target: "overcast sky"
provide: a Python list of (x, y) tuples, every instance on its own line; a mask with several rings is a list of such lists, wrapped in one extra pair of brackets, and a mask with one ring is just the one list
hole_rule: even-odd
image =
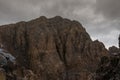
[(85, 27), (87, 31), (91, 36), (91, 37), (93, 40), (97, 39), (103, 42), (107, 48), (108, 47), (114, 45), (118, 46), (118, 39), (117, 39), (120, 32), (120, 0), (0, 0), (0, 25), (6, 24), (13, 23), (20, 21), (25, 21), (40, 17), (40, 16), (53, 17), (57, 15), (67, 18), (77, 20)]

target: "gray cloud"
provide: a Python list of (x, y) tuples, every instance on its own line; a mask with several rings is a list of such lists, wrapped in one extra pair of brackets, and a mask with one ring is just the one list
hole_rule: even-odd
[(96, 39), (98, 39), (104, 42), (107, 47), (113, 45), (117, 45), (117, 39), (114, 37), (117, 37), (119, 33), (120, 29), (119, 24), (120, 26), (120, 10), (119, 12), (120, 4), (119, 6), (120, 0), (0, 0), (0, 22), (1, 26), (3, 24), (16, 22), (21, 21), (27, 21), (37, 17), (42, 16), (52, 17), (58, 15), (66, 18), (73, 19), (77, 20), (82, 23), (85, 28), (87, 29), (88, 33), (92, 36), (93, 40)]
[[(79, 12), (83, 10), (87, 7), (91, 5), (92, 4), (94, 0), (88, 1), (90, 0), (0, 0), (0, 18), (2, 17), (4, 19), (9, 20), (9, 19), (7, 18), (11, 18), (10, 20), (12, 21), (12, 20), (14, 21), (18, 20), (16, 21), (23, 20), (28, 20), (32, 18), (38, 17), (42, 15), (49, 16), (47, 17), (52, 17), (56, 15), (59, 15), (65, 17), (74, 19), (78, 18), (78, 15), (80, 15), (76, 13), (79, 9)], [(85, 19), (84, 17), (81, 19)], [(4, 18), (3, 16), (4, 14)]]
[(96, 3), (96, 13), (102, 13), (104, 16), (105, 17), (109, 19), (113, 19), (111, 20), (116, 19), (114, 20), (119, 19), (120, 19), (120, 9), (119, 11), (120, 7), (120, 0), (97, 0)]
[[(101, 15), (105, 18), (104, 19), (100, 24), (102, 24), (102, 26), (98, 24), (96, 25), (99, 26), (104, 27), (100, 30), (102, 30), (102, 32), (98, 34), (101, 35), (103, 34), (105, 37), (102, 37), (98, 36), (100, 40), (102, 40), (105, 44), (106, 42), (107, 46), (110, 46), (114, 44), (115, 45), (119, 44), (118, 43), (117, 38), (120, 32), (120, 26), (119, 28), (120, 24), (120, 9), (119, 11), (120, 7), (120, 3), (119, 5), (120, 1), (120, 0), (96, 0), (95, 9), (94, 11), (96, 15)], [(95, 30), (98, 31), (98, 29)]]

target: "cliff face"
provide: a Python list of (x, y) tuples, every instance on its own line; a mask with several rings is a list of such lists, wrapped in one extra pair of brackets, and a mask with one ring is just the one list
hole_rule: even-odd
[(47, 18), (43, 16), (39, 18), (28, 22), (21, 22), (14, 24), (0, 26), (0, 43), (3, 45), (4, 49), (8, 50), (13, 55), (16, 57), (19, 68), (18, 68), (13, 72), (16, 77), (26, 78), (27, 79), (29, 75), (33, 77), (28, 79), (29, 80), (89, 80), (90, 76), (94, 73), (96, 69), (101, 57), (107, 55), (108, 51), (107, 51), (102, 43), (98, 41), (92, 41), (89, 35), (79, 22), (66, 19), (64, 19), (61, 17), (57, 16), (53, 18), (47, 19)]
[(93, 80), (120, 80), (120, 56), (112, 56), (110, 57), (105, 57), (101, 58), (101, 63), (99, 65), (98, 69), (97, 69), (95, 74)]
[(120, 80), (120, 49), (114, 46), (113, 46), (109, 48), (109, 53), (112, 54), (108, 57), (106, 56), (105, 58), (105, 56), (101, 58), (101, 61), (100, 61), (98, 69), (96, 71), (94, 76), (92, 77), (94, 77), (93, 80)]

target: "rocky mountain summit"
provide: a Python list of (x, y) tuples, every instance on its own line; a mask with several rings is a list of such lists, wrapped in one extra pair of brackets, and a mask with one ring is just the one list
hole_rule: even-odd
[(12, 24), (0, 26), (0, 44), (2, 44), (4, 49), (10, 52), (16, 59), (17, 64), (15, 68), (11, 71), (7, 72), (3, 71), (7, 80), (91, 80), (93, 75), (97, 69), (101, 59), (101, 57), (108, 56), (108, 51), (103, 44), (104, 43), (97, 41), (99, 40), (93, 41), (92, 41), (89, 35), (86, 31), (84, 27), (78, 22), (73, 20), (66, 19), (59, 16), (54, 17), (49, 19), (43, 16), (42, 17), (26, 22), (23, 21), (15, 24)]

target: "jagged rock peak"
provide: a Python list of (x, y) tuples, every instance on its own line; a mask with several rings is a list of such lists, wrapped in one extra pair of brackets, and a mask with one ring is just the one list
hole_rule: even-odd
[(64, 19), (60, 16), (56, 16), (50, 19), (54, 19), (57, 20), (61, 20)]
[(43, 21), (47, 20), (47, 17), (43, 16), (41, 16), (38, 18), (33, 20), (38, 20)]

